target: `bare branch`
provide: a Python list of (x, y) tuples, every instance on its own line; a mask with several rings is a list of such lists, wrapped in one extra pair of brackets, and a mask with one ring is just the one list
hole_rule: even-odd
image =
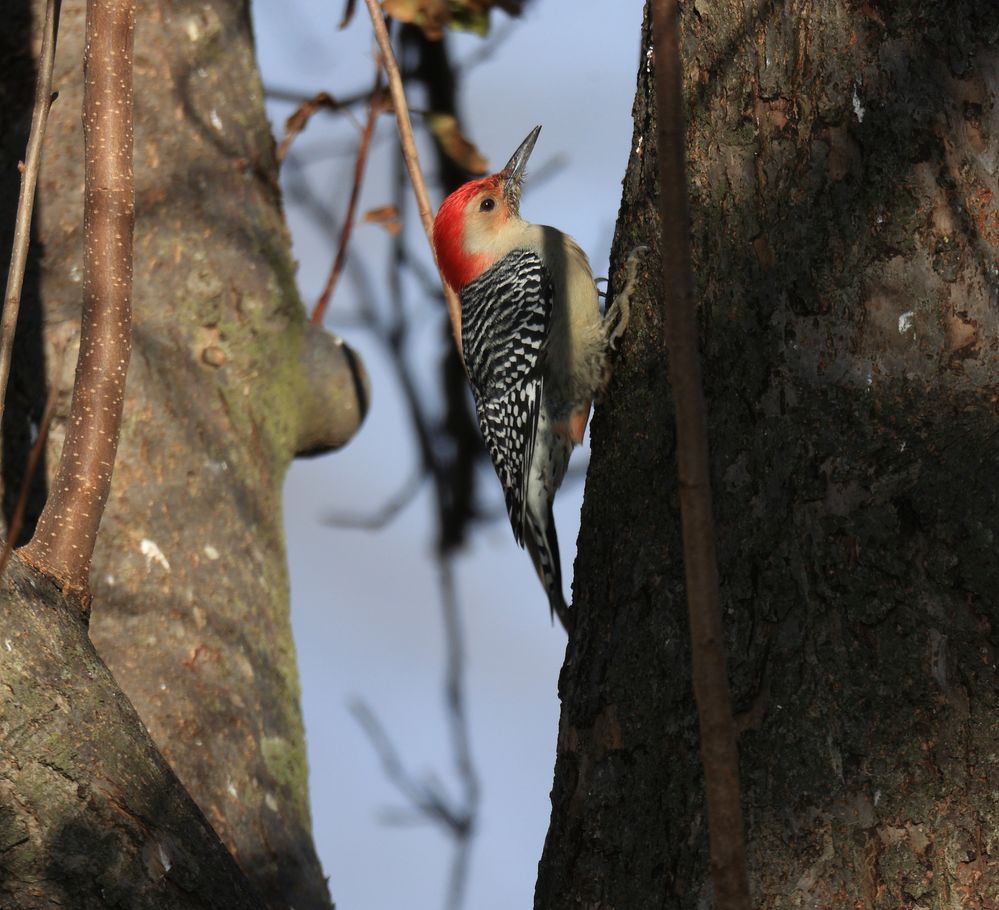
[(126, 374), (131, 350), (131, 303), (134, 212), (133, 145), (133, 85), (132, 72), (135, 0), (88, 0), (86, 18), (85, 86), (83, 115), (85, 147), (84, 278), (80, 347), (69, 421), (56, 479), (31, 542), (20, 552), (37, 568), (54, 578), (69, 593), (79, 594), (86, 611), (90, 563), (111, 482), (123, 410)]
[[(394, 822), (433, 821), (445, 829), (455, 839), (446, 906), (455, 910), (461, 906), (466, 891), (470, 855), (480, 799), (478, 778), (473, 763), (464, 688), (464, 658), (459, 605), (455, 590), (451, 557), (454, 544), (443, 535), (437, 553), (446, 649), (446, 661), (443, 689), (458, 797), (450, 796), (444, 784), (433, 775), (416, 777), (407, 771), (400, 754), (369, 708), (357, 703), (351, 709), (379, 756), (386, 775), (405, 799), (408, 809), (391, 814)], [(428, 478), (432, 481), (435, 506), (442, 528), (454, 506), (454, 472), (441, 443), (444, 434), (427, 407), (407, 355), (414, 317), (406, 302), (402, 278), (404, 267), (409, 267), (429, 298), (441, 295), (440, 275), (432, 275), (415, 263), (402, 235), (396, 235), (393, 242), (388, 277), (390, 291), (386, 309), (378, 305), (363, 276), (363, 268), (352, 260), (343, 266), (359, 271), (359, 317), (384, 347), (395, 372), (407, 406), (421, 459), (402, 489), (373, 516), (331, 515), (333, 523), (368, 528), (384, 526), (409, 502)], [(337, 220), (325, 204), (304, 188), (294, 161), (296, 156), (289, 156), (285, 176), (288, 198), (299, 198), (319, 224), (336, 234)], [(402, 141), (396, 175), (395, 206), (401, 218), (408, 198), (407, 181), (414, 182), (412, 167), (415, 153), (409, 129), (409, 156)], [(408, 111), (395, 95), (394, 103), (403, 135), (408, 127)], [(432, 227), (424, 193), (423, 223), (428, 230)], [(468, 395), (462, 375), (461, 393)], [(385, 27), (379, 16), (375, 26)], [(460, 330), (452, 318), (452, 329)]]
[(344, 265), (346, 253), (355, 219), (356, 208), (364, 176), (366, 164), (372, 136), (377, 119), (382, 110), (382, 91), (381, 68), (379, 64), (368, 108), (367, 118), (359, 141), (355, 163), (353, 182), (347, 209), (340, 235), (337, 251), (327, 280), (311, 315), (312, 324), (321, 324), (328, 305)]
[(327, 92), (321, 91), (310, 98), (303, 100), (296, 109), (287, 119), (285, 125), (285, 135), (275, 152), (276, 161), (280, 165), (284, 159), (291, 144), (298, 135), (303, 131), (314, 114), (321, 110), (337, 111), (342, 109), (342, 105)]
[[(501, 50), (511, 36), (515, 33), (518, 23), (508, 19), (499, 27), (493, 30), (488, 40), (478, 45), (475, 51), (467, 55), (457, 66), (457, 73), (463, 78), (467, 77), (473, 70), (492, 59), (497, 52)], [(532, 171), (532, 184), (534, 180), (534, 175)]]
[(691, 639), (693, 688), (699, 716), (702, 761), (704, 770), (715, 907), (719, 910), (750, 910), (740, 798), (738, 755), (727, 680), (724, 635), (719, 599), (709, 467), (706, 408), (702, 387), (698, 329), (690, 262), (690, 235), (685, 165), (682, 72), (679, 44), (679, 16), (677, 0), (654, 0), (653, 9), (661, 245), (666, 333), (669, 355), (668, 371), (674, 397), (677, 439), (676, 443), (684, 559)]
[[(480, 798), (479, 782), (471, 757), (469, 730), (463, 695), (464, 658), (458, 605), (454, 587), (451, 559), (446, 553), (438, 555), (447, 655), (445, 682), (445, 702), (447, 707), (451, 742), (463, 795), (458, 802), (449, 797), (440, 781), (431, 774), (419, 781), (407, 772), (398, 751), (371, 710), (362, 702), (355, 702), (349, 707), (378, 755), (386, 776), (407, 800), (416, 817), (438, 823), (453, 837), (455, 845), (446, 905), (449, 910), (458, 910), (462, 905), (466, 888), (471, 845), (475, 830)], [(393, 818), (412, 822), (413, 816), (393, 813)]]
[[(432, 239), (433, 214), (420, 165), (404, 90), (398, 66), (390, 41), (384, 18), (376, 0), (365, 0), (372, 22), (376, 39), (381, 50), (395, 112), (404, 159), (417, 200), (420, 217), (436, 262)], [(461, 335), (461, 310), (457, 296), (441, 276), (441, 280), (456, 345), (460, 354), (462, 348)]]
[(64, 351), (60, 351), (57, 368), (53, 372), (53, 380), (50, 386), (42, 418), (38, 426), (36, 437), (29, 454), (16, 505), (0, 557), (0, 577), (4, 573), (14, 547), (23, 526), (24, 516), (31, 488), (47, 438), (60, 387)]
[(29, 246), (34, 198), (41, 161), (42, 146), (49, 112), (55, 97), (52, 92), (52, 76), (57, 38), (61, 0), (47, 0), (32, 119), (25, 160), (21, 167), (21, 185), (16, 217), (12, 251), (4, 300), (3, 316), (0, 325), (0, 421), (3, 416), (13, 345)]
[[(297, 106), (308, 104), (315, 94), (305, 90), (288, 87), (272, 86), (264, 86), (264, 95), (267, 100), (293, 104)], [(359, 89), (348, 94), (338, 93), (336, 100), (338, 110), (344, 111), (362, 104), (367, 105), (370, 100), (370, 91)], [(402, 76), (404, 82), (412, 77), (403, 71)]]
[(463, 787), (463, 817), (467, 822), (458, 839), (449, 888), (448, 907), (454, 910), (462, 906), (467, 881), (468, 857), (480, 800), (480, 786), (471, 753), (469, 728), (464, 695), (464, 649), (459, 606), (455, 592), (452, 561), (448, 553), (440, 553), (439, 566), (447, 656), (445, 679), (445, 697), (448, 708), (449, 727), (459, 778)]
[(382, 529), (392, 521), (412, 501), (427, 479), (428, 473), (424, 470), (417, 468), (398, 491), (380, 508), (370, 514), (339, 513), (335, 512), (327, 515), (323, 520), (325, 524), (335, 527), (373, 531)]
[(424, 265), (424, 261), (416, 256), (404, 246), (402, 250), (402, 264), (407, 267), (422, 289), (426, 301), (436, 310), (443, 301), (442, 289), (439, 281), (433, 271)]
[(398, 751), (373, 712), (364, 702), (357, 700), (348, 707), (369, 740), (379, 758), (385, 775), (410, 804), (417, 817), (437, 822), (452, 835), (460, 836), (469, 825), (463, 813), (453, 807), (437, 782), (430, 780), (419, 781), (407, 772)]
[(337, 28), (343, 30), (350, 22), (352, 20), (355, 8), (356, 0), (346, 0), (343, 14)]

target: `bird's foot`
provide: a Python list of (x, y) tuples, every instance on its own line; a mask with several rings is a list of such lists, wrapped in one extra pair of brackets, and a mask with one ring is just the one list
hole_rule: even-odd
[(613, 302), (608, 309), (604, 321), (608, 346), (612, 351), (616, 351), (630, 321), (630, 301), (636, 285), (639, 261), (642, 253), (646, 252), (648, 248), (644, 246), (640, 246), (633, 249), (629, 255), (625, 265), (625, 284), (615, 297)]

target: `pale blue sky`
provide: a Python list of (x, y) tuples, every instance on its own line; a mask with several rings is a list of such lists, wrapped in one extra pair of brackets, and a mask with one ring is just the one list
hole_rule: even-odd
[[(381, 810), (403, 806), (346, 706), (358, 696), (374, 708), (414, 772), (436, 771), (448, 785), (454, 783), (442, 701), (443, 641), (435, 564), (432, 559), (433, 510), (428, 486), (388, 528), (378, 533), (332, 529), (320, 521), (327, 510), (372, 511), (403, 485), (416, 459), (402, 400), (377, 344), (360, 329), (328, 323), (361, 353), (371, 375), (374, 400), (366, 424), (344, 452), (294, 465), (286, 485), (286, 522), (292, 589), (292, 616), (300, 660), (317, 846), (339, 910), (435, 910), (442, 907), (451, 857), (450, 843), (431, 825), (386, 826)], [(524, 218), (554, 225), (574, 235), (589, 255), (596, 273), (604, 275), (632, 133), (631, 110), (638, 60), (641, 1), (535, 0), (503, 47), (464, 80), (460, 100), (468, 133), (498, 168), (535, 124), (544, 124), (532, 164), (561, 159), (563, 168), (534, 189), (528, 174), (522, 205)], [(473, 852), (466, 910), (507, 910), (531, 907), (537, 866), (547, 828), (558, 716), (557, 679), (564, 651), (564, 633), (550, 626), (545, 598), (526, 554), (515, 546), (504, 518), (477, 530), (456, 568), (467, 643), (467, 695), (476, 761), (483, 791), (479, 833)], [(253, 7), (264, 84), (345, 95), (370, 86), (373, 70), (370, 30), (363, 3), (348, 30), (336, 32), (341, 4), (309, 0), (257, 0)], [(309, 167), (309, 178), (341, 215), (349, 188), (352, 153), (332, 157), (328, 151), (350, 149), (358, 133), (345, 119), (320, 114), (296, 144), (321, 159)], [(334, 251), (305, 216), (288, 207), (302, 294), (310, 307), (322, 285)], [(388, 116), (380, 121), (360, 211), (391, 202), (389, 177), (394, 124)], [(563, 490), (555, 506), (568, 597), (578, 528), (582, 483)], [(412, 361), (423, 365), (429, 395), (440, 348), (442, 311), (426, 306)], [(387, 236), (376, 226), (358, 224), (350, 251), (383, 275)], [(481, 38), (453, 35), (448, 38), (457, 61), (481, 48)], [(339, 287), (332, 309), (349, 312), (353, 290), (348, 281)], [(274, 103), (269, 112), (278, 134), (292, 106)], [(481, 476), (498, 508), (502, 502), (497, 480), (487, 467)], [(584, 463), (588, 453), (578, 451), (573, 464)], [(505, 29), (501, 12), (493, 22)]]

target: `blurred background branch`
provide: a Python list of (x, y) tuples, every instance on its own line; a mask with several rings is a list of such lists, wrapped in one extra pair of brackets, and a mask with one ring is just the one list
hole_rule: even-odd
[[(317, 67), (315, 80), (335, 102), (315, 108), (305, 128), (286, 147), (280, 176), (293, 232), (301, 224), (299, 259), (310, 278), (302, 288), (321, 287), (339, 248), (345, 250), (323, 320), (334, 329), (363, 337), (365, 362), (377, 365), (369, 427), (355, 445), (365, 449), (366, 481), (344, 480), (352, 488), (309, 489), (302, 502), (320, 508), (321, 521), (337, 538), (356, 530), (379, 531), (379, 542), (402, 535), (408, 548), (427, 553), (417, 581), (384, 544), (357, 543), (358, 560), (379, 589), (384, 578), (406, 579), (396, 602), (358, 601), (366, 618), (390, 639), (401, 633), (406, 656), (391, 667), (380, 662), (345, 683), (351, 692), (363, 691), (361, 707), (350, 710), (378, 755), (384, 777), (403, 798), (405, 810), (391, 819), (431, 821), (453, 841), (448, 860), (446, 907), (489, 906), (474, 896), (494, 863), (470, 864), (476, 835), (500, 833), (481, 816), (490, 799), (504, 801), (504, 810), (531, 825), (536, 843), (520, 839), (528, 858), (518, 892), (524, 899), (544, 834), (552, 739), (558, 709), (554, 686), (565, 638), (551, 628), (529, 559), (510, 540), (502, 494), (484, 454), (465, 374), (445, 314), (441, 284), (416, 218), (406, 171), (388, 118), (378, 118), (371, 130), (363, 185), (355, 179), (359, 141), (373, 92), (357, 83), (358, 66), (337, 69), (347, 57), (340, 52), (326, 72)], [(535, 121), (557, 126), (559, 118), (542, 110), (544, 100), (568, 114), (556, 84), (523, 90), (518, 42), (539, 25), (524, 29), (494, 11), (488, 36), (460, 35), (413, 21), (390, 24), (433, 208), (446, 194), (489, 165), (479, 150), (502, 157)], [(472, 687), (476, 678), (508, 673), (511, 653), (528, 663), (546, 655), (539, 667), (548, 681), (523, 694), (531, 703), (501, 747), (483, 749), (482, 733), (503, 717)], [(435, 681), (443, 675), (443, 728), (413, 702), (421, 697), (411, 684), (385, 689), (409, 664), (409, 654), (428, 645), (436, 657)], [(289, 71), (272, 75), (265, 66), (266, 94), (280, 124), (315, 98), (308, 79)], [(554, 140), (539, 151), (527, 187), (530, 195), (562, 186), (572, 161), (562, 150), (571, 146)], [(607, 257), (615, 200), (595, 224), (590, 210), (572, 225), (586, 246)], [(354, 56), (369, 62), (370, 25), (355, 13), (350, 23)], [(473, 575), (493, 549), (511, 561), (499, 584)], [(485, 107), (476, 84), (494, 71), (505, 73), (499, 106)], [(513, 769), (535, 751), (536, 802)], [(482, 642), (482, 627), (503, 628), (509, 620), (529, 637)], [(569, 523), (562, 554), (569, 562), (578, 502), (566, 499)], [(540, 737), (527, 737), (525, 724), (536, 708), (547, 718)], [(500, 687), (510, 693), (533, 686), (519, 670)], [(576, 459), (566, 486), (585, 477), (586, 456)], [(327, 606), (351, 612), (355, 597), (338, 594)], [(313, 529), (306, 549), (319, 555), (325, 546)], [(305, 62), (320, 59), (316, 43), (297, 55)], [(499, 762), (510, 770), (499, 778), (483, 766)], [(407, 729), (406, 714), (422, 717), (418, 732)], [(632, 89), (626, 85), (621, 112), (625, 124)], [(620, 183), (616, 176), (607, 183), (614, 201)], [(637, 6), (629, 42), (637, 44)], [(400, 701), (409, 706), (401, 718), (392, 708)], [(342, 243), (346, 224), (352, 223), (350, 245)], [(470, 106), (471, 122), (464, 116), (459, 98)], [(425, 761), (437, 771), (413, 773)], [(334, 893), (338, 892), (336, 867), (330, 869)], [(584, 234), (591, 226), (598, 229), (596, 241)], [(477, 884), (472, 864), (486, 876)], [(440, 610), (439, 624), (425, 609)], [(315, 642), (304, 642), (303, 661)], [(628, 129), (617, 131), (626, 147)], [(607, 269), (595, 255), (596, 272)]]

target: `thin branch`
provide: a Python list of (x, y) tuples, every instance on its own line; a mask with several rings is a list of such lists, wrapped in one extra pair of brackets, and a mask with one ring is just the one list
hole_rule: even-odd
[[(447, 345), (439, 361), (439, 381), (443, 395), (443, 410), (433, 427), (437, 466), (435, 478), (438, 485), (439, 523), (438, 548), (445, 551), (458, 549), (465, 542), (471, 521), (475, 518), (476, 464), (486, 452), (473, 410), (465, 368), (457, 346)], [(432, 110), (461, 120), (457, 102), (457, 79), (446, 41), (430, 41), (420, 28), (407, 24), (399, 30), (399, 54), (404, 74), (408, 66), (421, 87), (428, 107)], [(467, 178), (467, 174), (445, 154), (440, 143), (434, 143), (436, 169), (444, 195), (458, 188)], [(396, 205), (402, 210), (402, 201), (408, 197), (405, 187), (400, 187)], [(434, 268), (434, 284), (440, 289), (440, 280)], [(453, 328), (450, 324), (445, 331), (453, 337)], [(414, 314), (410, 319), (421, 325)], [(439, 289), (432, 298), (442, 296)], [(404, 166), (400, 148), (400, 165)]]
[[(415, 816), (441, 825), (454, 839), (455, 848), (448, 888), (447, 907), (457, 910), (463, 901), (467, 885), (468, 869), (481, 792), (472, 757), (470, 733), (464, 691), (464, 658), (459, 606), (454, 584), (450, 547), (442, 541), (437, 552), (446, 649), (444, 692), (450, 740), (460, 799), (450, 798), (443, 784), (431, 775), (419, 779), (407, 772), (401, 756), (371, 711), (363, 704), (352, 705), (352, 711), (376, 750), (388, 780), (400, 791)], [(440, 524), (445, 523), (453, 502), (453, 472), (443, 453), (442, 434), (429, 414), (406, 354), (414, 320), (406, 305), (402, 277), (403, 267), (412, 263), (401, 234), (393, 239), (389, 277), (388, 312), (381, 312), (370, 289), (361, 288), (359, 299), (360, 317), (386, 349), (404, 395), (421, 458), (413, 476), (376, 516), (362, 519), (365, 528), (391, 519), (429, 477), (433, 483), (434, 500)], [(327, 206), (303, 188), (293, 156), (289, 156), (284, 176), (289, 200), (298, 196), (318, 223), (335, 233), (338, 226)], [(407, 156), (405, 141), (401, 142), (396, 177), (396, 206), (402, 218), (408, 196), (407, 177), (413, 182), (412, 155)], [(397, 118), (401, 110), (404, 133), (408, 122), (404, 97), (401, 102), (394, 98)], [(432, 282), (424, 271), (413, 272), (426, 285)], [(429, 207), (425, 205), (424, 225), (430, 229)], [(441, 284), (438, 276), (432, 283), (438, 295)], [(413, 814), (393, 815), (412, 822)], [(353, 267), (364, 272), (355, 261)]]
[(462, 811), (454, 808), (437, 783), (429, 780), (419, 781), (406, 770), (398, 751), (381, 724), (366, 703), (358, 700), (351, 703), (349, 709), (361, 727), (379, 758), (385, 775), (411, 805), (417, 817), (439, 823), (450, 835), (459, 836), (469, 827), (468, 819)]
[(387, 502), (374, 512), (369, 514), (331, 513), (323, 519), (324, 524), (335, 527), (373, 531), (380, 530), (386, 526), (408, 506), (422, 487), (428, 475), (424, 469), (416, 469), (403, 485)]
[(285, 135), (275, 151), (276, 162), (280, 165), (284, 159), (292, 142), (303, 131), (314, 114), (321, 110), (338, 111), (342, 109), (342, 105), (334, 98), (326, 92), (322, 91), (310, 98), (303, 100), (296, 109), (287, 119), (285, 125)]
[[(448, 797), (441, 782), (430, 775), (419, 781), (407, 772), (398, 751), (373, 713), (363, 702), (355, 702), (349, 707), (378, 755), (386, 776), (411, 805), (416, 817), (439, 823), (453, 838), (455, 847), (445, 907), (458, 910), (463, 904), (467, 884), (471, 846), (475, 831), (480, 799), (480, 786), (471, 756), (469, 728), (463, 693), (464, 661), (459, 609), (454, 584), (451, 558), (446, 554), (439, 554), (440, 581), (447, 653), (445, 680), (445, 702), (447, 706), (451, 742), (463, 798), (457, 803)], [(412, 821), (414, 817), (407, 815), (404, 820)]]
[[(406, 772), (400, 756), (370, 711), (362, 705), (355, 705), (353, 710), (379, 755), (386, 774), (418, 814), (442, 825), (454, 838), (454, 850), (446, 904), (449, 910), (459, 910), (465, 897), (472, 843), (476, 829), (480, 797), (480, 787), (472, 758), (469, 727), (464, 692), (464, 657), (459, 605), (454, 584), (451, 550), (439, 546), (437, 553), (446, 650), (444, 692), (452, 753), (461, 792), (460, 800), (449, 798), (442, 783), (430, 775), (419, 782)], [(405, 354), (411, 325), (406, 309), (401, 274), (406, 255), (402, 237), (397, 235), (392, 246), (392, 266), (389, 271), (391, 313), (386, 319), (379, 320), (369, 302), (361, 303), (378, 338), (386, 346), (408, 406), (421, 457), (416, 476), (421, 484), (428, 476), (432, 479), (439, 522), (443, 522), (447, 507), (447, 471), (440, 458), (432, 429)], [(405, 174), (401, 161), (397, 167), (396, 200), (401, 213), (405, 205)]]
[(425, 265), (424, 261), (416, 256), (410, 251), (404, 247), (402, 251), (402, 263), (410, 272), (420, 286), (423, 292), (424, 304), (428, 304), (436, 311), (443, 299), (441, 286), (434, 271)]
[(61, 383), (62, 366), (63, 360), (63, 350), (57, 359), (59, 363), (54, 372), (42, 418), (39, 424), (35, 440), (30, 451), (15, 508), (0, 557), (0, 578), (3, 575), (23, 526), (24, 517), (30, 492), (41, 456), (44, 450)]
[(84, 244), (84, 277), (80, 345), (70, 413), (57, 476), (30, 543), (20, 552), (32, 565), (54, 578), (67, 592), (79, 595), (86, 612), (90, 563), (110, 486), (119, 437), (131, 343), (131, 304), (134, 213), (133, 142), (133, 52), (135, 0), (87, 0), (83, 114), (85, 167)]
[[(264, 86), (264, 95), (267, 100), (299, 106), (307, 103), (314, 95), (306, 91), (289, 87), (272, 86)], [(336, 100), (340, 111), (362, 104), (368, 105), (370, 99), (370, 91), (359, 89), (348, 94), (338, 93)], [(411, 78), (411, 74), (403, 72), (402, 77), (404, 82)]]
[[(428, 194), (420, 165), (401, 76), (381, 10), (376, 0), (365, 0), (371, 18), (376, 39), (382, 53), (382, 59), (388, 78), (404, 159), (417, 200), (420, 217), (436, 262), (432, 238), (433, 216)], [(460, 354), (462, 349), (461, 336), (461, 316), (460, 303), (456, 294), (440, 276), (452, 328), (455, 343)]]
[(342, 271), (355, 218), (356, 208), (364, 177), (369, 148), (377, 119), (383, 108), (381, 67), (379, 63), (368, 108), (367, 118), (359, 142), (355, 162), (353, 183), (336, 253), (329, 275), (311, 315), (312, 324), (321, 324), (328, 305)]
[[(519, 24), (512, 20), (506, 20), (501, 26), (492, 30), (488, 41), (476, 45), (476, 50), (466, 56), (456, 67), (457, 74), (465, 78), (476, 68), (492, 59), (497, 52), (501, 50), (508, 40), (515, 32)], [(532, 170), (532, 185), (535, 178)]]
[(349, 24), (353, 17), (355, 8), (356, 0), (346, 0), (344, 11), (337, 28), (341, 30), (345, 28)]
[(480, 786), (471, 753), (469, 726), (464, 696), (464, 649), (459, 606), (455, 590), (452, 561), (449, 553), (439, 553), (439, 567), (447, 657), (445, 676), (445, 699), (448, 707), (449, 729), (459, 778), (463, 787), (463, 816), (469, 822), (457, 840), (456, 850), (449, 887), (448, 907), (456, 909), (462, 906), (467, 881), (468, 861), (474, 822), (477, 816), (480, 798)]
[(702, 386), (698, 330), (690, 262), (690, 235), (684, 147), (684, 126), (678, 0), (654, 0), (653, 9), (661, 245), (668, 366), (676, 411), (677, 455), (684, 561), (691, 637), (693, 687), (698, 712), (708, 814), (710, 854), (714, 886), (714, 906), (720, 910), (750, 910), (740, 798), (738, 755), (727, 680), (724, 635), (720, 608), (711, 497), (706, 408)]
[(4, 300), (3, 316), (0, 322), (0, 421), (2, 421), (14, 339), (29, 246), (35, 189), (40, 168), (43, 142), (49, 111), (56, 96), (52, 94), (52, 78), (61, 4), (61, 0), (47, 0), (30, 131), (25, 160), (21, 167), (21, 183), (11, 257)]

